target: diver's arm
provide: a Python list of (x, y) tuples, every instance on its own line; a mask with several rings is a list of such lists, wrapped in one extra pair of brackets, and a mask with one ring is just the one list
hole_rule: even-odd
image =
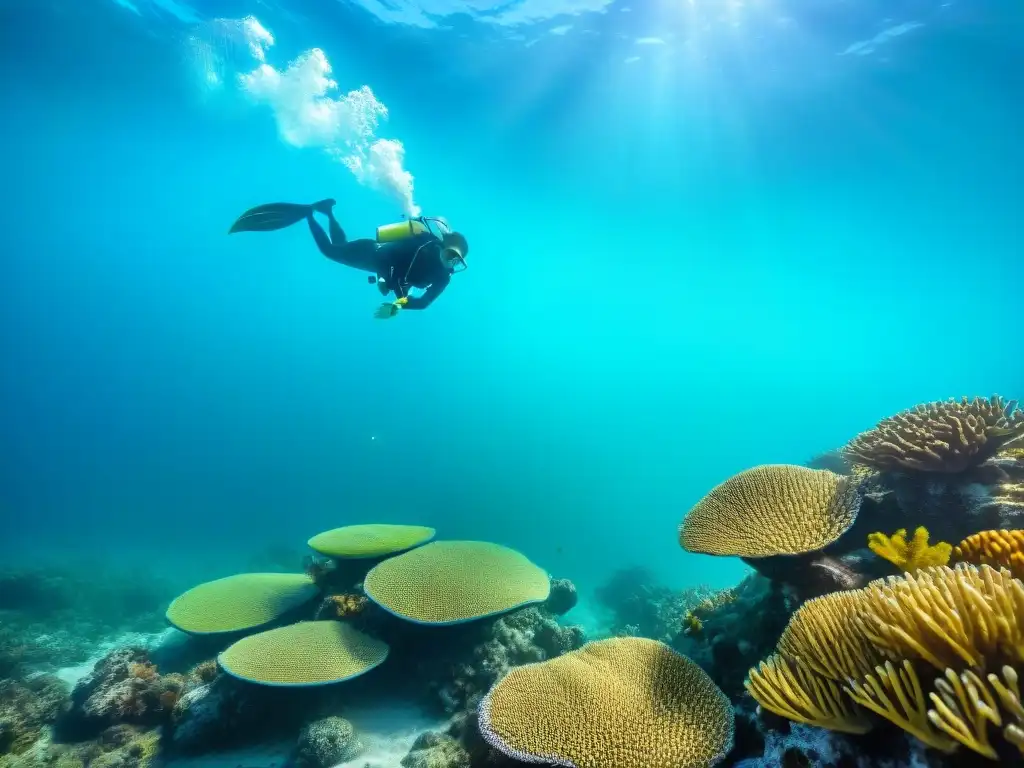
[(446, 275), (443, 279), (432, 283), (425, 291), (422, 295), (417, 297), (409, 296), (406, 303), (404, 305), (404, 309), (411, 310), (417, 310), (424, 309), (430, 305), (444, 290), (450, 282), (450, 276)]

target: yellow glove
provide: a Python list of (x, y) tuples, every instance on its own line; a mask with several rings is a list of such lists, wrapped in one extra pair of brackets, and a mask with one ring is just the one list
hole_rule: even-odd
[(389, 319), (397, 315), (402, 306), (407, 303), (407, 299), (403, 298), (393, 302), (388, 302), (382, 303), (374, 313), (375, 319)]

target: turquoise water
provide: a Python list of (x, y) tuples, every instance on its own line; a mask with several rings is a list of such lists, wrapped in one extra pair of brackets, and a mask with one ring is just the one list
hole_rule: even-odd
[[(731, 584), (745, 571), (739, 562), (684, 554), (675, 539), (682, 514), (717, 482), (755, 463), (804, 461), (904, 407), (963, 394), (1019, 396), (1024, 359), (1012, 342), (1020, 327), (1022, 109), (1016, 74), (1024, 63), (1024, 13), (1010, 2), (616, 2), (607, 0), (531, 2), (173, 2), (167, 0), (0, 3), (4, 176), (0, 494), (3, 558), (91, 558), (195, 578), (223, 575), (338, 524), (374, 521), (428, 523), (444, 538), (485, 538), (513, 546), (587, 592), (618, 568), (642, 563), (669, 585)], [(230, 223), (249, 206), (272, 201), (309, 202), (331, 196), (350, 237), (363, 237), (412, 209), (444, 216), (471, 241), (470, 267), (431, 308), (383, 323), (371, 318), (380, 298), (362, 274), (323, 259), (302, 224), (278, 233), (226, 235)], [(376, 141), (401, 142), (401, 170), (413, 174), (411, 193), (394, 172), (353, 174), (349, 166), (372, 163)], [(365, 86), (388, 114), (378, 112), (346, 95)], [(337, 87), (317, 94), (326, 61)]]

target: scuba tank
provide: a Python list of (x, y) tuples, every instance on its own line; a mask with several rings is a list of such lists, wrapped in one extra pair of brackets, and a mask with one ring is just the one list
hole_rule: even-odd
[(376, 235), (376, 239), (378, 243), (388, 243), (397, 241), (422, 234), (428, 231), (428, 227), (419, 219), (409, 219), (409, 220), (381, 226), (377, 228)]

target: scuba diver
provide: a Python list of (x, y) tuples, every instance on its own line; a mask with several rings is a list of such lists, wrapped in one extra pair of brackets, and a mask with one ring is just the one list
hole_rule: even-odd
[[(376, 238), (349, 240), (332, 213), (336, 200), (326, 199), (309, 205), (286, 203), (274, 203), (257, 206), (243, 213), (230, 228), (229, 233), (249, 231), (272, 231), (285, 228), (305, 219), (319, 249), (324, 256), (340, 264), (369, 272), (368, 283), (376, 284), (382, 296), (395, 293), (395, 301), (383, 303), (374, 314), (377, 319), (388, 319), (397, 315), (400, 309), (420, 310), (429, 306), (448, 286), (452, 275), (465, 270), (469, 244), (462, 234), (451, 230), (443, 219), (432, 217), (419, 217), (377, 228)], [(314, 217), (315, 212), (328, 218), (329, 235)], [(409, 296), (410, 287), (425, 291), (421, 296)]]

